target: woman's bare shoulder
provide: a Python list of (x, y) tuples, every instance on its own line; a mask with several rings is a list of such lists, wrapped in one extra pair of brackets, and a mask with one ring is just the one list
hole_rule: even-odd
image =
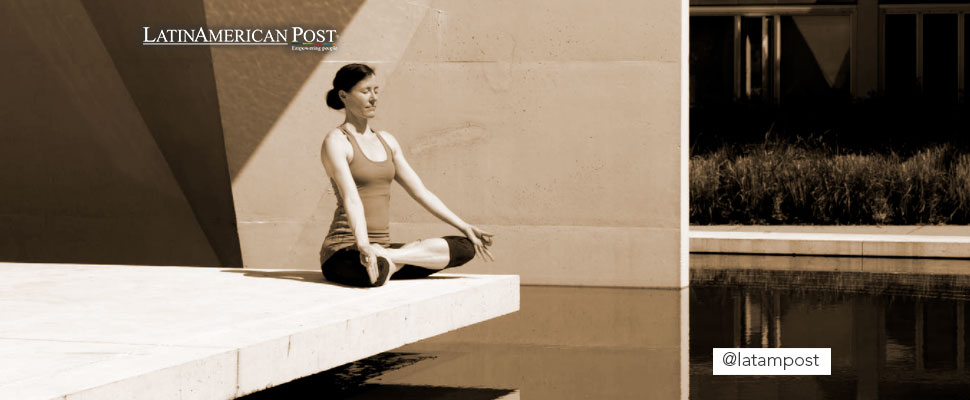
[(339, 128), (337, 128), (327, 133), (323, 141), (321, 148), (321, 156), (325, 163), (327, 158), (334, 160), (342, 158), (349, 160), (353, 152), (352, 146), (349, 141)]
[(393, 150), (400, 149), (400, 145), (396, 138), (389, 132), (381, 130), (382, 131), (378, 131), (381, 136), (387, 143)]
[(335, 128), (326, 134), (324, 138), (323, 145), (325, 147), (329, 147), (333, 146), (336, 149), (349, 148), (350, 144), (349, 140), (346, 137), (339, 128)]

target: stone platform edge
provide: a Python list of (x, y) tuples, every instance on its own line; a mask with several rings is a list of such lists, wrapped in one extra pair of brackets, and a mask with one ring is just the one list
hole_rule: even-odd
[[(783, 232), (743, 230), (716, 230), (710, 226), (695, 230), (693, 226), (689, 233), (691, 253), (827, 256), (856, 257), (894, 257), (919, 258), (970, 259), (970, 236), (946, 235), (946, 232), (929, 235), (913, 234), (879, 233), (868, 233), (863, 229), (855, 229), (861, 233), (849, 233), (827, 232), (812, 226), (804, 232), (797, 232), (797, 227), (785, 227)], [(966, 229), (961, 227), (954, 227), (954, 231)], [(831, 230), (840, 229), (834, 226)]]
[[(460, 290), (445, 290), (430, 296), (421, 295), (416, 302), (391, 302), (391, 306), (376, 308), (369, 314), (349, 320), (301, 321), (301, 328), (288, 331), (284, 334), (236, 347), (184, 346), (197, 351), (194, 356), (155, 354), (148, 364), (165, 366), (145, 371), (123, 372), (127, 361), (121, 357), (91, 371), (79, 370), (55, 372), (77, 378), (66, 384), (56, 383), (45, 389), (24, 386), (52, 384), (52, 377), (31, 378), (0, 388), (0, 398), (19, 393), (16, 398), (38, 398), (64, 400), (109, 399), (230, 399), (242, 396), (457, 329), (519, 311), (519, 277), (515, 275), (440, 274), (439, 279), (462, 279), (473, 283)], [(104, 382), (106, 371), (117, 377)], [(390, 293), (394, 297), (401, 297), (399, 293)], [(183, 346), (170, 346), (174, 350)]]

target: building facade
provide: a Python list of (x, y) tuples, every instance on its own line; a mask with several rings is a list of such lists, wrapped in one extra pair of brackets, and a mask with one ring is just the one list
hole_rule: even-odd
[(783, 0), (690, 0), (690, 101), (692, 107), (738, 101), (777, 104), (829, 97), (860, 98), (876, 95), (916, 97), (934, 101), (952, 102), (963, 99), (970, 73), (966, 60), (966, 49), (970, 34), (966, 27), (970, 18), (970, 1), (834, 0), (799, 1)]

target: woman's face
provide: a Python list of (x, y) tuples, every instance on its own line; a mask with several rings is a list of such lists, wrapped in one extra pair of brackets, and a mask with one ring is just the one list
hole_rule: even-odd
[(341, 91), (340, 94), (347, 111), (361, 117), (369, 119), (374, 117), (376, 112), (376, 107), (379, 91), (378, 79), (373, 75), (369, 75), (360, 81), (348, 91)]

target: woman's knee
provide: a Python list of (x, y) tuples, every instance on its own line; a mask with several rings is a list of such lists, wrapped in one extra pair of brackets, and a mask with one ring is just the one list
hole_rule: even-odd
[(448, 243), (450, 260), (446, 268), (455, 267), (463, 265), (475, 257), (476, 254), (474, 245), (468, 238), (461, 236), (446, 236), (442, 238)]

